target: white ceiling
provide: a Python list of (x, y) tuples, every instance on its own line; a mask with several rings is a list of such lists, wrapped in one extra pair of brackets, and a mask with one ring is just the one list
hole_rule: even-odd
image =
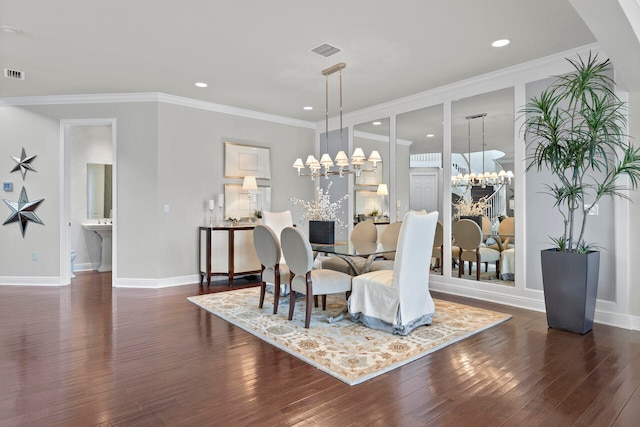
[[(0, 33), (0, 59), (3, 68), (17, 69), (27, 74), (24, 81), (0, 79), (0, 98), (46, 95), (112, 93), (159, 92), (315, 122), (324, 119), (325, 85), (321, 70), (339, 62), (347, 63), (344, 73), (344, 113), (349, 112), (595, 42), (595, 38), (567, 0), (455, 0), (445, 1), (405, 0), (393, 3), (385, 0), (350, 1), (258, 0), (217, 1), (203, 0), (164, 1), (154, 0), (114, 0), (101, 2), (85, 0), (28, 1), (0, 0), (0, 24), (17, 28), (21, 34)], [(325, 59), (308, 51), (323, 42), (339, 47), (343, 52)], [(513, 42), (500, 50), (490, 46), (491, 41), (506, 37)], [(198, 80), (210, 85), (203, 90), (194, 86)], [(304, 105), (313, 105), (314, 111), (302, 111)]]

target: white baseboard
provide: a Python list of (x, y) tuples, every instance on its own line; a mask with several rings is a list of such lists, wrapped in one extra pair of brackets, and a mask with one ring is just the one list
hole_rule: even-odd
[[(517, 295), (511, 295), (493, 292), (481, 289), (471, 289), (467, 287), (453, 284), (441, 283), (434, 281), (430, 281), (430, 289), (441, 292), (491, 302), (513, 306), (540, 312), (546, 312), (544, 298), (540, 290), (540, 298), (535, 298)], [(625, 329), (640, 330), (640, 317), (617, 313), (600, 309), (596, 309), (594, 322)]]
[(0, 276), (0, 285), (17, 286), (65, 286), (65, 284), (61, 282), (61, 277), (44, 277), (14, 276)]
[(157, 279), (145, 279), (123, 278), (118, 278), (116, 281), (114, 286), (120, 288), (152, 288), (156, 289), (177, 286), (199, 284), (200, 280), (199, 275), (191, 275), (187, 276), (181, 276), (169, 278)]

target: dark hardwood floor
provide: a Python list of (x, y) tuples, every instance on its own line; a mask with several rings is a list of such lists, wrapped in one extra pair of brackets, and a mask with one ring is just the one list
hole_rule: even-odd
[[(640, 333), (601, 325), (585, 336), (548, 329), (543, 313), (439, 294), (435, 296), (513, 314), (511, 320), (353, 388), (214, 316), (185, 300), (189, 296), (228, 289), (225, 283), (202, 288), (197, 284), (157, 290), (137, 289), (111, 289), (109, 273), (78, 273), (71, 286), (60, 288), (0, 286), (0, 426), (209, 426), (371, 425), (390, 426), (572, 426), (640, 426)], [(236, 287), (253, 286), (250, 282), (239, 280)]]

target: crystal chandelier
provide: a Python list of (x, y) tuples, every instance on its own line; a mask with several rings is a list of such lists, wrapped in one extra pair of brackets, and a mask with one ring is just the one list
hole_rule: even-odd
[[(377, 164), (382, 161), (379, 152), (374, 150), (367, 159), (362, 148), (356, 148), (351, 157), (350, 162), (344, 150), (340, 150), (333, 161), (329, 154), (325, 152), (321, 157), (319, 162), (314, 155), (309, 155), (303, 164), (301, 157), (297, 159), (292, 166), (298, 170), (298, 176), (309, 176), (314, 179), (320, 176), (328, 177), (334, 175), (342, 177), (347, 174), (354, 174), (359, 177), (362, 172), (375, 172), (377, 168)], [(343, 126), (342, 119), (342, 70), (346, 67), (346, 63), (339, 63), (322, 71), (326, 81), (326, 103), (325, 116), (327, 149), (328, 151), (329, 119), (329, 76), (335, 72), (339, 72), (339, 83), (340, 107), (339, 114), (340, 122), (341, 142), (342, 144), (342, 130)], [(371, 169), (364, 169), (365, 159), (372, 164)], [(310, 171), (306, 173), (302, 172), (306, 165)], [(354, 169), (349, 169), (350, 165)]]
[(498, 185), (511, 184), (511, 179), (515, 176), (511, 170), (506, 171), (501, 169), (499, 172), (485, 172), (484, 168), (485, 152), (485, 118), (488, 113), (479, 113), (481, 114), (472, 115), (465, 117), (468, 125), (468, 137), (469, 163), (470, 165), (471, 145), (471, 120), (481, 118), (482, 120), (482, 153), (483, 171), (479, 174), (472, 172), (464, 174), (459, 173), (451, 177), (451, 184), (455, 187), (461, 187), (480, 186), (484, 188), (488, 185)]

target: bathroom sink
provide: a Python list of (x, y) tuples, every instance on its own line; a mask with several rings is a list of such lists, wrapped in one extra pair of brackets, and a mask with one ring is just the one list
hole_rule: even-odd
[(97, 269), (97, 271), (103, 272), (112, 270), (112, 224), (84, 223), (81, 226), (87, 230), (95, 232), (100, 237), (101, 243), (101, 262)]
[(91, 231), (97, 231), (95, 232), (102, 231), (108, 231), (112, 230), (112, 224), (107, 224), (87, 223), (83, 223), (82, 226), (84, 228)]

